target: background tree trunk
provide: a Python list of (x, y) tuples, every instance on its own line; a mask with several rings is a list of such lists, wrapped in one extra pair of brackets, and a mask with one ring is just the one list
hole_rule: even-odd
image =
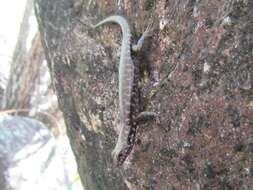
[[(182, 1), (174, 0), (145, 0), (122, 1), (108, 0), (104, 1), (88, 0), (36, 0), (35, 7), (40, 29), (42, 41), (58, 97), (59, 104), (64, 116), (67, 126), (67, 130), (77, 162), (82, 182), (87, 190), (121, 189), (155, 189), (159, 190), (176, 189), (250, 189), (253, 185), (252, 151), (253, 119), (253, 43), (252, 26), (253, 2), (245, 0), (216, 0), (212, 1), (204, 0), (200, 1), (186, 0)], [(155, 23), (153, 35), (140, 54), (133, 55), (134, 61), (141, 64), (140, 70), (141, 76), (140, 89), (148, 98), (144, 109), (154, 111), (158, 113), (157, 122), (144, 124), (150, 126), (140, 126), (140, 131), (137, 142), (124, 167), (119, 169), (112, 165), (111, 153), (117, 137), (116, 128), (118, 108), (117, 49), (119, 45), (120, 29), (116, 26), (109, 24), (94, 31), (80, 24), (79, 19), (94, 23), (111, 14), (122, 14), (128, 19), (133, 35), (133, 42), (137, 39), (153, 19)]]
[(38, 79), (38, 76), (42, 62), (44, 59), (43, 50), (41, 44), (40, 38), (38, 34), (34, 37), (31, 48), (27, 50), (27, 43), (29, 35), (30, 28), (29, 19), (32, 16), (33, 0), (27, 0), (26, 6), (23, 19), (20, 27), (20, 31), (15, 49), (12, 60), (9, 77), (2, 105), (3, 110), (4, 109), (31, 108), (31, 98), (33, 94), (30, 92), (33, 92), (36, 85), (36, 79)]
[[(1, 98), (2, 109), (1, 113), (15, 113), (21, 115), (28, 115), (36, 118), (40, 120), (49, 127), (56, 137), (59, 135), (61, 129), (63, 129), (64, 123), (62, 118), (62, 114), (59, 110), (58, 105), (54, 97), (55, 96), (53, 90), (50, 79), (48, 67), (46, 65), (43, 47), (42, 46), (40, 36), (37, 29), (33, 35), (34, 31), (32, 27), (35, 27), (31, 21), (34, 16), (33, 5), (33, 0), (27, 0), (23, 18), (21, 24), (15, 49), (13, 54), (7, 86), (5, 90), (3, 99)], [(31, 44), (28, 43), (31, 37)]]

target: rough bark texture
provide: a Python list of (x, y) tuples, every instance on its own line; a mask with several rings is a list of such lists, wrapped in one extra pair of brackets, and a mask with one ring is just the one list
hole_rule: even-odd
[[(253, 30), (253, 2), (249, 0), (195, 0), (162, 0), (158, 1), (146, 0), (126, 0), (122, 1), (108, 0), (103, 1), (73, 0), (37, 0), (35, 4), (42, 40), (58, 97), (60, 107), (64, 114), (66, 124), (72, 147), (76, 157), (82, 181), (86, 190), (108, 189), (123, 190), (128, 188), (141, 190), (146, 189), (164, 190), (171, 189), (250, 189), (253, 185), (252, 147), (253, 125)], [(110, 24), (95, 31), (89, 29), (79, 23), (77, 19), (84, 20), (95, 23), (104, 17), (116, 13), (127, 17), (133, 33), (134, 42), (152, 19), (156, 23), (153, 35), (141, 53), (133, 55), (134, 61), (140, 62), (141, 79), (140, 88), (143, 94), (147, 93), (145, 109), (149, 111), (155, 111), (159, 115), (156, 123), (149, 123), (141, 127), (137, 142), (124, 168), (118, 169), (113, 166), (110, 152), (115, 144), (118, 107), (117, 80), (117, 49), (120, 43), (119, 27)], [(159, 83), (152, 89), (153, 82)]]

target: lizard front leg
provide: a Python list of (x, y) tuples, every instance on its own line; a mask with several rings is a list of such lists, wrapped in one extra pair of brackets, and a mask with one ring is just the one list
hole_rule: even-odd
[(144, 43), (144, 40), (148, 37), (150, 37), (152, 32), (150, 31), (152, 31), (153, 23), (150, 23), (146, 29), (143, 33), (141, 37), (139, 39), (137, 43), (137, 44), (132, 45), (132, 50), (135, 52), (141, 51), (140, 50), (142, 47)]

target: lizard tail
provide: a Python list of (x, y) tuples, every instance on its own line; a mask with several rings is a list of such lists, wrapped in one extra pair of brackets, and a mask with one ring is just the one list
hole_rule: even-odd
[(93, 25), (94, 27), (95, 28), (99, 26), (105, 24), (103, 23), (113, 22), (118, 24), (122, 26), (122, 28), (126, 28), (127, 27), (128, 29), (128, 24), (127, 20), (123, 17), (118, 15), (111, 15), (113, 16), (109, 16), (95, 25)]

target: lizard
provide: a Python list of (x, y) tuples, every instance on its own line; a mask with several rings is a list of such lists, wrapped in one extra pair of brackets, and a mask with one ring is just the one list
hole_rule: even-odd
[[(135, 90), (136, 86), (134, 78), (134, 65), (133, 61), (131, 57), (131, 50), (135, 51), (139, 51), (143, 44), (145, 38), (150, 35), (150, 24), (147, 28), (138, 41), (136, 45), (131, 45), (131, 33), (129, 25), (126, 19), (122, 16), (116, 15), (108, 16), (108, 17), (94, 25), (90, 23), (90, 27), (94, 29), (104, 24), (109, 23), (114, 23), (118, 24), (121, 28), (122, 34), (122, 40), (118, 73), (119, 81), (119, 85), (118, 89), (119, 93), (119, 123), (120, 129), (116, 145), (112, 152), (113, 162), (118, 166), (122, 165), (130, 153), (134, 145), (138, 123), (138, 121), (142, 120), (146, 117), (152, 117), (154, 116), (153, 112), (142, 112), (136, 117), (134, 116), (133, 111), (136, 104), (135, 97), (136, 93)], [(78, 20), (83, 24), (83, 21)]]

